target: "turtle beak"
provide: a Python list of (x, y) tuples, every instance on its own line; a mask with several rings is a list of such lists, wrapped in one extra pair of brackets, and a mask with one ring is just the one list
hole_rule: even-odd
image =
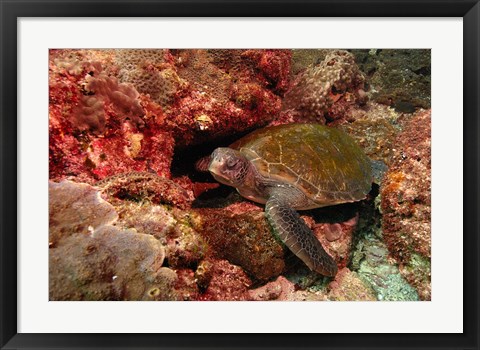
[(225, 158), (223, 157), (219, 154), (220, 152), (216, 150), (212, 154), (210, 163), (208, 167), (208, 169), (215, 179), (219, 182), (226, 185), (232, 186), (232, 180), (225, 176)]
[(215, 179), (219, 182), (228, 185), (230, 185), (230, 181), (222, 175), (222, 173), (223, 163), (213, 156), (212, 159), (209, 165), (208, 169)]

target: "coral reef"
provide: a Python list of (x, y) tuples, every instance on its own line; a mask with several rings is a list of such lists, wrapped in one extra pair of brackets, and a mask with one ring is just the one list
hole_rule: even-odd
[(72, 178), (89, 183), (123, 172), (134, 171), (153, 171), (162, 176), (171, 177), (170, 168), (175, 146), (184, 147), (233, 135), (267, 124), (281, 109), (280, 95), (288, 87), (290, 66), (290, 52), (286, 50), (240, 50), (235, 66), (228, 70), (218, 55), (206, 50), (135, 50), (51, 50), (49, 64), (49, 88), (50, 179), (57, 180)]
[[(372, 300), (430, 300), (430, 111), (420, 110), (430, 106), (430, 54), (428, 50), (281, 50), (241, 49), (235, 50), (122, 49), (118, 50), (49, 50), (49, 266), (50, 300), (277, 300), (281, 301)], [(194, 163), (218, 146), (226, 146), (253, 129), (292, 122), (316, 122), (342, 129), (353, 137), (369, 157), (383, 162), (389, 167), (380, 189), (376, 184), (364, 201), (300, 212), (301, 216), (337, 263), (340, 272), (332, 279), (313, 273), (275, 237), (265, 218), (263, 208), (194, 169)]]
[(431, 234), (431, 153), (431, 112), (427, 110), (418, 112), (409, 120), (404, 129), (398, 136), (395, 142), (395, 150), (390, 167), (385, 177), (381, 190), (384, 239), (392, 256), (401, 264), (401, 270), (409, 282), (416, 287), (422, 300), (430, 300), (430, 264), (425, 262), (430, 260)]

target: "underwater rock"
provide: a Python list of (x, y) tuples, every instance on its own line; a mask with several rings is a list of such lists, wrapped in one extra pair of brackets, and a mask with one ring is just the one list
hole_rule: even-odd
[(179, 300), (187, 301), (198, 300), (200, 296), (200, 292), (199, 287), (196, 280), (196, 276), (192, 270), (188, 269), (177, 269), (176, 272), (177, 276), (177, 280), (174, 286), (175, 292)]
[[(85, 70), (94, 68), (83, 61), (83, 56), (78, 55), (61, 55), (59, 51), (52, 50), (50, 54), (49, 59), (49, 178), (53, 180), (58, 180), (65, 177), (70, 174), (79, 176), (90, 171), (85, 163), (86, 158), (83, 154), (84, 148), (81, 137), (73, 135), (73, 126), (70, 120), (72, 114), (81, 97), (80, 81)], [(89, 178), (88, 174), (85, 178)]]
[(394, 107), (397, 111), (401, 112), (412, 113), (415, 109), (422, 108), (429, 109), (431, 102), (431, 50), (423, 49), (414, 50), (408, 49), (383, 49), (381, 50), (352, 50), (359, 65), (363, 71), (367, 73), (367, 80), (372, 89), (371, 97), (374, 101)]
[(166, 258), (166, 262), (169, 267), (177, 270), (188, 269), (194, 269), (207, 254), (208, 246), (202, 236), (196, 232), (194, 228), (195, 222), (199, 220), (196, 213), (192, 211), (184, 210), (166, 205), (156, 205), (149, 201), (141, 202), (134, 202), (126, 200), (114, 200), (113, 202), (119, 215), (118, 224), (145, 234), (151, 235), (160, 241), (165, 250)]
[(304, 71), (308, 68), (320, 64), (331, 50), (329, 49), (292, 49), (292, 63), (291, 74), (296, 75)]
[(351, 271), (347, 268), (342, 268), (337, 274), (334, 280), (328, 286), (329, 290), (328, 295), (328, 300), (345, 301), (376, 301), (377, 299), (374, 292), (370, 286), (362, 281), (356, 273)]
[(228, 301), (233, 301), (248, 300), (248, 288), (253, 284), (242, 268), (232, 264), (225, 260), (211, 260), (212, 277), (209, 282), (208, 286), (205, 291), (200, 297), (200, 300), (208, 300), (213, 301), (217, 300)]
[(262, 76), (258, 74), (255, 76), (262, 86), (271, 88), (276, 93), (281, 95), (286, 91), (289, 86), (289, 78), (291, 67), (291, 62), (292, 54), (291, 50), (274, 50), (270, 49), (266, 50), (256, 49), (251, 49), (242, 53), (241, 57), (252, 59), (256, 64), (256, 68), (261, 72)]
[(194, 211), (185, 212), (174, 210), (173, 212), (177, 223), (174, 229), (167, 239), (166, 252), (169, 266), (176, 268), (189, 268), (194, 269), (207, 254), (209, 249), (209, 244), (201, 234), (197, 230), (196, 223), (201, 220)]
[(315, 290), (298, 290), (297, 285), (283, 276), (279, 276), (276, 280), (268, 283), (263, 286), (248, 291), (248, 296), (249, 300), (260, 301), (269, 301), (273, 300), (278, 301), (323, 301), (328, 300), (326, 295), (323, 291)]
[(268, 283), (261, 287), (254, 289), (248, 291), (249, 299), (259, 301), (265, 301), (274, 300), (283, 301), (287, 300), (289, 296), (293, 295), (295, 292), (295, 285), (284, 277), (280, 275), (276, 280)]
[(422, 300), (430, 300), (430, 280), (431, 234), (431, 118), (431, 110), (417, 112), (407, 123), (402, 133), (398, 135), (394, 147), (394, 152), (390, 168), (386, 174), (381, 189), (384, 239), (391, 254), (401, 266), (400, 270), (408, 281), (417, 289)]
[(177, 230), (179, 224), (172, 212), (166, 205), (158, 205), (148, 202), (139, 203), (126, 200), (118, 200), (116, 201), (112, 201), (119, 215), (118, 221), (122, 226), (137, 230), (137, 231), (154, 236), (157, 239), (165, 246), (169, 237), (175, 235), (175, 230)]
[(86, 160), (95, 179), (102, 179), (122, 173), (133, 171), (145, 172), (152, 171), (161, 176), (169, 178), (171, 161), (173, 156), (174, 142), (173, 138), (169, 133), (159, 132), (155, 133), (155, 136), (147, 134), (143, 132), (138, 132), (126, 124), (114, 135), (110, 137), (93, 139), (90, 143), (86, 153)]
[(102, 194), (107, 198), (110, 197), (139, 201), (148, 201), (157, 204), (166, 204), (175, 206), (182, 209), (188, 208), (193, 200), (193, 193), (189, 193), (182, 187), (171, 180), (153, 173), (147, 172), (130, 172), (126, 173), (122, 173), (106, 178), (94, 185), (101, 189)]
[(340, 218), (338, 222), (322, 222), (317, 219), (317, 221), (312, 228), (315, 235), (322, 245), (336, 261), (338, 268), (341, 268), (346, 266), (350, 263), (353, 237), (358, 221), (358, 214), (356, 214), (350, 218), (342, 220)]
[(407, 282), (400, 272), (398, 267), (389, 257), (389, 253), (385, 244), (381, 240), (370, 233), (361, 237), (357, 244), (352, 261), (352, 268), (355, 269), (361, 279), (369, 284), (375, 292), (378, 300), (389, 301), (413, 301), (420, 300), (417, 291), (411, 286)]
[(401, 114), (397, 112), (393, 109), (387, 106), (378, 104), (374, 102), (370, 102), (364, 108), (352, 110), (349, 116), (350, 120), (337, 126), (340, 129), (344, 131), (354, 138), (357, 143), (371, 159), (380, 160), (388, 165), (392, 156), (394, 147), (393, 143), (401, 128), (399, 124), (399, 119), (401, 119)]
[(259, 281), (266, 281), (279, 275), (285, 267), (283, 250), (282, 246), (274, 237), (261, 209), (257, 207), (253, 210), (235, 213), (235, 205), (230, 211), (228, 207), (224, 209), (208, 209), (204, 208), (195, 210), (201, 219), (194, 228), (208, 243), (213, 255), (220, 259), (226, 259), (231, 263), (240, 266), (249, 274), (252, 279)]

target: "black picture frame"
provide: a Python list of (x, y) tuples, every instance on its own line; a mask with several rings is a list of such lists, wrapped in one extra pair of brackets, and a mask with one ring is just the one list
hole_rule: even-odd
[[(39, 0), (22, 1), (0, 0), (1, 22), (1, 91), (0, 148), (1, 159), (0, 176), (0, 236), (1, 260), (0, 303), (1, 317), (0, 344), (2, 349), (116, 348), (205, 349), (258, 349), (262, 348), (283, 349), (309, 348), (314, 349), (357, 349), (361, 348), (394, 349), (479, 349), (478, 296), (479, 267), (478, 184), (479, 117), (480, 51), (480, 5), (478, 0), (421, 0), (417, 1), (399, 0), (311, 0), (262, 0), (258, 1), (174, 0), (167, 1), (151, 0), (81, 1)], [(181, 334), (26, 334), (17, 332), (17, 185), (17, 18), (22, 17), (130, 17), (138, 17), (218, 17), (247, 16), (290, 17), (463, 17), (463, 46), (464, 160), (464, 267), (463, 285), (464, 301), (464, 332), (460, 334)]]

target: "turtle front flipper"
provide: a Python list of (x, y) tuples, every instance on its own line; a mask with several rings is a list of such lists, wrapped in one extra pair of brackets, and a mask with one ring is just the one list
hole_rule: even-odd
[(273, 228), (275, 232), (284, 244), (312, 270), (326, 276), (335, 276), (337, 272), (337, 266), (334, 260), (324, 249), (318, 240), (299, 215), (292, 207), (288, 205), (286, 200), (274, 195), (269, 198), (266, 204), (265, 212), (268, 221)]

